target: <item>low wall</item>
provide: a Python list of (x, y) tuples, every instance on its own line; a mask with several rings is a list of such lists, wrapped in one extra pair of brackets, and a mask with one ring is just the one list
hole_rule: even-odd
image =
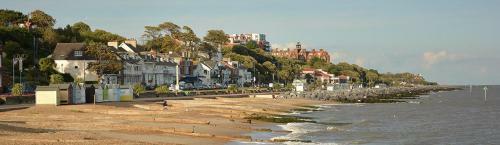
[(35, 102), (35, 95), (30, 95), (26, 96), (0, 96), (0, 105), (5, 105), (22, 104), (34, 104)]

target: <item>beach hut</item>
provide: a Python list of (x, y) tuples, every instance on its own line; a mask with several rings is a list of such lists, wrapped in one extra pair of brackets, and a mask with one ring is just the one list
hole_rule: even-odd
[(85, 96), (85, 89), (83, 85), (84, 84), (75, 84), (73, 85), (72, 86), (72, 98), (70, 103), (73, 104), (82, 104), (86, 102), (85, 99), (86, 99)]
[(53, 87), (57, 87), (59, 90), (58, 89), (60, 104), (71, 104), (73, 97), (73, 88), (71, 84), (50, 84), (49, 86)]
[(58, 91), (59, 91), (59, 88), (54, 86), (37, 86), (35, 93), (35, 98), (37, 106), (38, 105), (60, 105), (60, 99)]
[(299, 92), (303, 92), (304, 91), (305, 81), (306, 80), (301, 80), (297, 79), (295, 80), (294, 80), (292, 84), (293, 84), (294, 87), (295, 85), (295, 91)]

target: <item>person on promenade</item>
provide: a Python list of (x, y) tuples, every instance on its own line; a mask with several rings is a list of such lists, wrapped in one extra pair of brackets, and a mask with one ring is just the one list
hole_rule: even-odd
[(167, 100), (164, 100), (162, 106), (163, 104), (163, 110), (168, 110), (167, 107), (168, 105)]

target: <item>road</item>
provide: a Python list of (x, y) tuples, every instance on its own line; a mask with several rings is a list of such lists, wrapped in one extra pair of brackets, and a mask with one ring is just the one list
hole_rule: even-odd
[(266, 92), (264, 93), (254, 93), (236, 94), (228, 94), (210, 95), (200, 95), (190, 96), (172, 97), (167, 97), (149, 98), (137, 98), (133, 100), (136, 101), (154, 101), (171, 100), (184, 100), (198, 98), (213, 98), (218, 97), (229, 98), (233, 98), (246, 97), (250, 95), (255, 95), (274, 94), (279, 94), (279, 92)]

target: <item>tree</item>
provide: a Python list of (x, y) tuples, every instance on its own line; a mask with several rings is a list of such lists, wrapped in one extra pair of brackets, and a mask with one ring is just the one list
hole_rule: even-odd
[(21, 23), (26, 20), (27, 16), (23, 14), (20, 12), (11, 10), (1, 9), (0, 10), (0, 26), (17, 25), (15, 24)]
[(123, 66), (122, 62), (118, 60), (117, 56), (112, 52), (110, 50), (109, 51), (107, 46), (101, 43), (99, 43), (91, 42), (86, 45), (85, 52), (88, 56), (95, 58), (98, 58), (99, 61), (89, 63), (88, 69), (97, 72), (100, 78), (103, 74), (117, 74), (120, 72), (119, 71), (123, 70)]
[(247, 41), (246, 47), (250, 49), (255, 49), (259, 47), (259, 46), (256, 41), (252, 40), (248, 42)]
[(269, 61), (266, 61), (262, 64), (268, 71), (273, 72), (275, 71), (276, 67), (273, 63)]
[(50, 27), (50, 28), (55, 25), (56, 20), (51, 16), (40, 10), (36, 10), (30, 13), (31, 16), (30, 21), (35, 25), (37, 25), (37, 27), (45, 28)]
[(64, 79), (62, 75), (58, 74), (54, 74), (50, 75), (50, 84), (62, 84), (64, 81)]
[(44, 72), (45, 76), (49, 76), (47, 75), (55, 70), (52, 69), (57, 66), (56, 65), (53, 59), (49, 58), (43, 58), (39, 60), (39, 63), (40, 71)]
[(165, 22), (163, 23), (159, 25), (158, 24), (158, 28), (159, 28), (165, 32), (165, 35), (168, 35), (175, 39), (179, 39), (181, 37), (180, 32), (180, 27), (177, 25), (171, 22)]
[(366, 81), (370, 87), (371, 86), (374, 85), (375, 81), (377, 81), (379, 77), (378, 73), (377, 73), (374, 71), (366, 71), (365, 77)]
[(316, 69), (326, 69), (324, 70), (328, 69), (328, 67), (330, 63), (325, 60), (322, 59), (318, 57), (314, 57), (308, 61), (307, 64), (312, 67)]
[(217, 53), (217, 49), (208, 43), (207, 42), (203, 42), (197, 47), (199, 47), (198, 49), (199, 51), (207, 53), (210, 57), (211, 58)]
[(51, 46), (55, 46), (59, 41), (58, 35), (53, 29), (49, 28), (44, 28), (42, 31), (42, 37), (44, 41), (45, 42), (49, 44)]
[(180, 33), (180, 40), (183, 41), (186, 47), (190, 48), (190, 50), (193, 50), (195, 47), (200, 41), (200, 39), (199, 39), (191, 28), (187, 26), (183, 26), (183, 31), (184, 32)]
[(203, 39), (204, 39), (204, 41), (208, 42), (215, 46), (219, 48), (226, 43), (229, 42), (228, 37), (227, 39), (226, 33), (222, 30), (209, 30), (207, 34)]
[(314, 82), (315, 81), (313, 76), (311, 74), (307, 74), (303, 77), (305, 78), (307, 83), (310, 84)]
[(145, 26), (145, 30), (143, 35), (141, 35), (147, 39), (151, 40), (161, 37), (162, 33), (161, 35), (161, 29), (160, 27), (152, 26)]
[(91, 27), (85, 23), (83, 22), (76, 22), (78, 23), (74, 23), (71, 27), (73, 31), (81, 33), (86, 32), (91, 32)]

